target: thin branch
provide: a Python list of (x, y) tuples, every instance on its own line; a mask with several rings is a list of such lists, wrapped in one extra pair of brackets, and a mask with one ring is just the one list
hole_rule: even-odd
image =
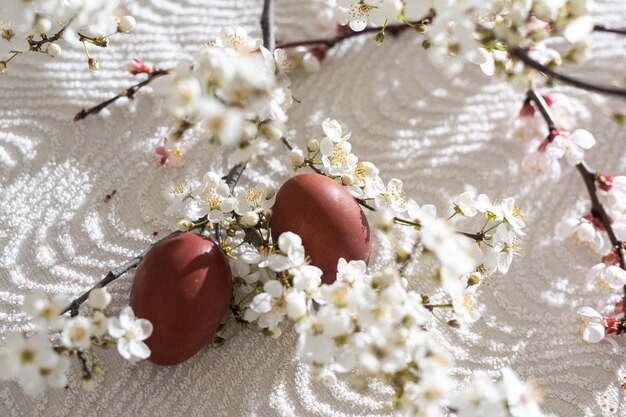
[(579, 79), (559, 72), (531, 58), (526, 50), (520, 47), (518, 47), (511, 50), (511, 54), (528, 66), (538, 71), (551, 78), (584, 90), (596, 92), (626, 98), (626, 89), (602, 84), (595, 83)]
[[(140, 263), (148, 251), (148, 249), (127, 262), (108, 272), (104, 278), (87, 291), (73, 301), (60, 312), (60, 316), (69, 311), (72, 317), (78, 315), (80, 306), (87, 300), (91, 291), (95, 289), (102, 288), (119, 278), (127, 272), (137, 267)], [(180, 232), (175, 231), (157, 242), (155, 244)]]
[(260, 22), (262, 30), (263, 36), (263, 43), (266, 48), (272, 53), (276, 47), (275, 37), (274, 20), (274, 0), (264, 0), (263, 9)]
[[(584, 182), (591, 201), (591, 213), (595, 219), (599, 220), (607, 234), (615, 251), (618, 255), (621, 269), (626, 269), (626, 266), (622, 242), (617, 238), (612, 226), (612, 224), (604, 206), (599, 199), (596, 185), (597, 173), (593, 170), (584, 162), (575, 165)], [(551, 132), (557, 129), (556, 124), (548, 106), (542, 96), (532, 89), (528, 91), (528, 98), (533, 101), (541, 113)]]
[(47, 37), (46, 35), (42, 35), (42, 39), (38, 41), (31, 40), (29, 39), (30, 50), (36, 52), (41, 51), (42, 47), (48, 43), (53, 43), (61, 39), (64, 33), (67, 28), (73, 21), (75, 17), (72, 17), (67, 24), (62, 27), (58, 32), (51, 37)]
[[(381, 27), (372, 27), (370, 26), (359, 32), (351, 31), (347, 33), (340, 34), (334, 37), (328, 38), (316, 38), (312, 39), (286, 42), (282, 42), (277, 45), (277, 48), (287, 49), (302, 46), (308, 46), (323, 45), (329, 48), (333, 47), (337, 44), (345, 40), (367, 34), (381, 32)], [(406, 30), (413, 28), (409, 25), (416, 26), (425, 24), (430, 21), (426, 19), (425, 20), (411, 23), (410, 24), (402, 23), (387, 25), (384, 32), (393, 35), (397, 35)]]
[(79, 307), (89, 298), (89, 294), (92, 290), (104, 287), (132, 269), (137, 267), (147, 252), (146, 250), (139, 255), (120, 266), (108, 272), (104, 278), (91, 288), (73, 301), (61, 311), (60, 315), (62, 315), (69, 311), (72, 317), (78, 315)]
[(124, 97), (128, 99), (133, 99), (135, 94), (142, 88), (149, 84), (156, 79), (161, 77), (170, 73), (171, 69), (156, 69), (148, 75), (148, 78), (139, 83), (135, 84), (111, 98), (91, 108), (81, 110), (80, 112), (75, 115), (74, 122), (80, 121), (93, 114), (96, 114), (119, 99)]
[(620, 27), (608, 27), (604, 25), (595, 25), (593, 29), (594, 31), (601, 32), (618, 34), (622, 35), (626, 35), (626, 28)]

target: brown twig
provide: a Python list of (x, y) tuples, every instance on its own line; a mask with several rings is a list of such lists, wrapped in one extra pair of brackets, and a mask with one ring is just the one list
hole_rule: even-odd
[(594, 31), (601, 32), (618, 34), (622, 35), (626, 35), (626, 28), (620, 27), (608, 27), (604, 25), (595, 25), (593, 29)]
[[(620, 268), (626, 269), (625, 257), (624, 255), (623, 242), (619, 241), (613, 229), (611, 220), (607, 213), (605, 208), (599, 199), (596, 185), (597, 177), (597, 173), (593, 170), (584, 162), (575, 165), (584, 182), (591, 201), (591, 213), (595, 219), (599, 220), (607, 234), (611, 243), (619, 258)], [(554, 131), (558, 129), (550, 110), (543, 97), (534, 90), (530, 89), (527, 94), (529, 99), (533, 101), (539, 110), (547, 124), (552, 136)], [(626, 285), (624, 289), (626, 297)]]
[(90, 115), (99, 113), (99, 112), (119, 99), (124, 97), (128, 99), (133, 99), (135, 94), (142, 88), (149, 84), (156, 79), (161, 77), (170, 73), (171, 69), (156, 69), (151, 72), (145, 80), (133, 85), (115, 96), (91, 108), (81, 110), (80, 112), (75, 115), (74, 122), (76, 122), (84, 119)]
[(511, 49), (511, 55), (517, 58), (526, 65), (540, 72), (549, 77), (575, 87), (589, 91), (626, 98), (626, 89), (592, 82), (579, 79), (559, 72), (547, 66), (540, 63), (529, 56), (528, 51), (520, 47)]
[(107, 273), (104, 278), (87, 291), (73, 301), (61, 311), (60, 315), (62, 315), (69, 311), (72, 317), (78, 315), (79, 308), (88, 298), (91, 291), (95, 289), (102, 288), (120, 277), (127, 272), (137, 267), (145, 255), (147, 251), (145, 251), (129, 261)]
[(275, 37), (274, 22), (274, 0), (264, 0), (263, 9), (261, 17), (260, 23), (262, 30), (263, 44), (269, 51), (273, 52), (276, 47)]
[[(277, 48), (285, 49), (302, 46), (308, 46), (323, 45), (329, 48), (333, 47), (337, 44), (345, 40), (367, 34), (381, 32), (381, 27), (367, 27), (363, 30), (358, 32), (352, 31), (328, 38), (317, 38), (304, 40), (284, 42), (278, 43)], [(415, 26), (426, 24), (430, 21), (426, 18), (425, 20), (408, 24), (404, 23), (398, 23), (389, 25), (385, 28), (385, 32), (395, 36), (408, 29), (412, 29), (410, 25)]]
[(73, 21), (75, 17), (72, 17), (67, 24), (63, 26), (60, 30), (51, 37), (47, 37), (46, 35), (42, 35), (42, 39), (38, 41), (30, 40), (29, 38), (30, 51), (34, 51), (36, 52), (41, 51), (42, 47), (48, 43), (53, 43), (57, 41), (62, 38), (63, 34), (67, 28)]

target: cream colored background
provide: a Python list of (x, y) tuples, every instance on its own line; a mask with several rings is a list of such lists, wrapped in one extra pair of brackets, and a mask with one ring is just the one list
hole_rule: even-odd
[[(526, 214), (529, 227), (525, 257), (516, 260), (509, 276), (497, 278), (482, 293), (487, 307), (482, 320), (459, 334), (446, 331), (441, 336), (457, 356), (459, 375), (511, 365), (524, 376), (535, 375), (546, 392), (546, 408), (562, 416), (601, 415), (597, 400), (606, 392), (611, 405), (618, 407), (622, 392), (618, 382), (626, 373), (625, 355), (613, 353), (609, 344), (589, 345), (580, 340), (573, 312), (581, 305), (594, 304), (597, 298), (584, 291), (584, 271), (595, 259), (587, 251), (557, 243), (552, 239), (555, 222), (575, 206), (582, 208), (586, 203), (583, 185), (575, 172), (568, 168), (560, 184), (530, 184), (518, 170), (524, 146), (506, 138), (522, 97), (500, 81), (489, 80), (473, 67), (452, 81), (443, 78), (440, 71), (430, 66), (415, 34), (408, 33), (377, 48), (369, 38), (356, 39), (333, 49), (320, 72), (296, 85), (295, 96), (302, 102), (291, 109), (291, 125), (303, 136), (318, 135), (320, 120), (331, 114), (352, 128), (355, 153), (378, 164), (387, 179), (395, 175), (406, 180), (410, 194), (420, 202), (444, 202), (467, 186), (494, 196), (517, 195)], [(162, 216), (166, 203), (163, 195), (171, 183), (211, 168), (224, 169), (221, 156), (215, 156), (207, 144), (197, 137), (186, 167), (176, 169), (160, 168), (153, 150), (163, 135), (166, 115), (152, 93), (141, 93), (133, 103), (114, 107), (108, 113), (74, 125), (72, 117), (82, 107), (110, 96), (132, 82), (124, 66), (134, 56), (153, 63), (174, 61), (182, 51), (193, 52), (198, 44), (217, 34), (222, 26), (241, 25), (258, 33), (261, 0), (128, 0), (130, 13), (138, 18), (137, 34), (113, 40), (111, 49), (94, 52), (103, 67), (98, 73), (89, 73), (79, 48), (66, 46), (62, 58), (20, 57), (0, 81), (0, 332), (27, 328), (19, 307), (24, 293), (33, 288), (78, 295), (107, 272), (153, 242), (153, 231), (163, 237), (176, 223)], [(85, 394), (78, 388), (56, 391), (35, 399), (24, 397), (14, 384), (0, 383), (0, 415), (293, 416), (360, 416), (381, 414), (380, 393), (362, 396), (349, 392), (345, 383), (331, 390), (315, 382), (304, 368), (292, 359), (296, 335), (289, 331), (280, 341), (268, 340), (253, 334), (240, 334), (234, 342), (219, 350), (208, 348), (183, 365), (164, 369), (145, 363), (132, 367), (111, 351), (101, 355), (107, 374), (96, 392)], [(564, 87), (556, 88), (574, 98), (573, 111), (600, 142), (589, 156), (591, 164), (612, 172), (626, 174), (625, 133), (592, 109), (587, 94)], [(626, 38), (595, 34), (594, 60), (578, 71), (582, 76), (609, 78), (624, 77)], [(282, 0), (277, 3), (278, 38), (293, 40), (313, 35), (313, 18), (319, 2), (307, 0)], [(598, 21), (624, 24), (626, 14), (624, 1), (598, 1)], [(246, 172), (243, 182), (278, 169), (271, 179), (274, 185), (288, 174), (273, 159)], [(117, 310), (125, 303), (132, 276), (128, 276), (111, 286)], [(114, 190), (118, 191), (108, 204), (103, 198)]]

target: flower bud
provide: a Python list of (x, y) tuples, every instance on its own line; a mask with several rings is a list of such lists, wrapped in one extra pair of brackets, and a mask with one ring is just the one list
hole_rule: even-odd
[(89, 69), (93, 71), (95, 71), (99, 69), (99, 63), (96, 59), (92, 58), (89, 58), (88, 61)]
[(309, 152), (316, 152), (320, 149), (320, 145), (318, 140), (316, 139), (309, 139), (307, 143), (307, 148)]
[(54, 58), (55, 57), (59, 56), (61, 54), (62, 50), (60, 46), (54, 43), (52, 43), (47, 47), (46, 52), (49, 56)]
[(95, 309), (104, 309), (111, 303), (112, 297), (105, 288), (96, 288), (90, 292), (88, 298), (88, 302), (89, 306)]
[(82, 380), (82, 388), (86, 391), (90, 392), (94, 390), (95, 388), (95, 382), (93, 378), (85, 378), (83, 379)]
[(282, 138), (283, 134), (282, 130), (274, 123), (267, 122), (261, 125), (260, 130), (261, 134), (271, 141), (277, 141)]
[(42, 34), (46, 33), (50, 31), (52, 27), (52, 22), (48, 19), (44, 17), (40, 16), (39, 16), (36, 21), (33, 28), (36, 33)]
[(354, 181), (352, 176), (349, 174), (344, 174), (343, 176), (342, 174), (341, 181), (342, 185), (346, 186), (350, 186), (352, 185)]
[(220, 177), (217, 173), (213, 172), (208, 172), (204, 175), (203, 180), (204, 182), (209, 189), (216, 188), (220, 183)]
[(129, 34), (135, 29), (136, 23), (135, 19), (131, 16), (124, 16), (119, 20), (118, 25), (117, 31), (122, 33)]
[(153, 68), (149, 65), (145, 64), (142, 60), (138, 59), (134, 58), (129, 65), (129, 72), (134, 75), (145, 73), (149, 74), (153, 72)]
[(257, 225), (260, 219), (258, 214), (253, 211), (252, 211), (245, 213), (240, 219), (240, 224), (245, 227), (250, 228), (251, 228)]
[(2, 74), (6, 71), (7, 65), (5, 61), (0, 61), (0, 74)]
[(178, 222), (178, 227), (179, 231), (183, 232), (187, 232), (191, 230), (193, 226), (193, 222), (191, 220), (185, 219), (183, 219)]
[(304, 155), (302, 150), (298, 149), (292, 149), (289, 153), (289, 157), (292, 164), (296, 169), (304, 164)]
[(271, 208), (265, 208), (262, 213), (266, 221), (270, 220), (272, 216), (273, 212)]

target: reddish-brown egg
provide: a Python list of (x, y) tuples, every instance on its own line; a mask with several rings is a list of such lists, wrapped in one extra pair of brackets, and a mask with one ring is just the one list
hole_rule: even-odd
[(319, 267), (323, 272), (323, 283), (335, 282), (338, 260), (344, 257), (347, 261), (356, 260), (368, 260), (371, 253), (372, 244), (368, 222), (361, 208), (351, 195), (343, 186), (329, 178), (318, 174), (301, 174), (290, 179), (279, 189), (273, 209), (271, 224), (272, 238), (276, 241), (283, 232), (291, 231), (299, 235), (302, 239), (306, 254), (310, 256), (312, 265)]
[(138, 266), (130, 294), (130, 304), (138, 317), (150, 320), (154, 326), (153, 334), (145, 341), (151, 350), (150, 361), (160, 365), (174, 365), (189, 359), (210, 342), (227, 311), (230, 303), (232, 290), (232, 278), (230, 268), (225, 254), (213, 241), (193, 233), (180, 233), (159, 242), (150, 249)]

